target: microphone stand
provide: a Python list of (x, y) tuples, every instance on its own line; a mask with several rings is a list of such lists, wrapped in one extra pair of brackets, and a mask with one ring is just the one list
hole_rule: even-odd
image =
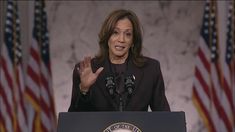
[(119, 93), (118, 96), (119, 94), (119, 111), (122, 111), (120, 112), (124, 111), (124, 102), (122, 97)]

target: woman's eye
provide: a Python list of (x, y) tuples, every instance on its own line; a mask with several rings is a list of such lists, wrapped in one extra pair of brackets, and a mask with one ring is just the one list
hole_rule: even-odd
[(113, 34), (118, 34), (118, 32), (116, 31), (114, 31)]
[(132, 36), (132, 34), (130, 33), (126, 33), (127, 36)]

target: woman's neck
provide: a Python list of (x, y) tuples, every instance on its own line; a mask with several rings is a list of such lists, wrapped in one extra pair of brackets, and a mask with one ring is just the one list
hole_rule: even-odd
[(121, 64), (125, 63), (126, 59), (127, 59), (128, 55), (124, 55), (126, 56), (117, 57), (119, 56), (109, 56), (110, 62), (114, 64)]

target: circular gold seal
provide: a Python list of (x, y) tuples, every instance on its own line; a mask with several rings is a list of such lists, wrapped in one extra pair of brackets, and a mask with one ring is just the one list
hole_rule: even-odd
[(123, 122), (120, 122), (112, 124), (106, 128), (103, 132), (142, 132), (139, 128), (134, 125), (130, 123)]

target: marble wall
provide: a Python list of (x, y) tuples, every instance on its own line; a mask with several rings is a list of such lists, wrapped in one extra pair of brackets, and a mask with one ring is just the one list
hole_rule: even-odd
[[(166, 87), (166, 93), (172, 111), (184, 111), (186, 114), (187, 132), (201, 132), (206, 131), (192, 102), (191, 96), (192, 90), (192, 84), (194, 73), (194, 67), (195, 57), (199, 41), (199, 34), (202, 20), (204, 1), (150, 1), (146, 2), (140, 1), (70, 1), (46, 1), (46, 7), (48, 18), (48, 26), (50, 34), (50, 41), (52, 68), (54, 94), (55, 92), (56, 109), (57, 113), (67, 111), (70, 103), (72, 86), (72, 72), (74, 65), (86, 55), (95, 55), (98, 50), (98, 33), (105, 18), (112, 10), (121, 8), (133, 10), (138, 16), (142, 24), (144, 31), (144, 55), (154, 58), (160, 61), (163, 75)], [(29, 12), (26, 16), (22, 16), (25, 20), (32, 21), (32, 12), (33, 3), (27, 3)], [(22, 30), (30, 31), (32, 24), (29, 24), (28, 28)], [(30, 40), (30, 34), (26, 39)]]
[(67, 111), (70, 102), (71, 94), (72, 71), (75, 63), (82, 59), (86, 55), (94, 55), (98, 49), (98, 33), (105, 18), (112, 10), (122, 8), (133, 10), (138, 16), (144, 28), (144, 54), (159, 60), (161, 63), (161, 67), (166, 86), (166, 94), (170, 104), (172, 111), (185, 111), (186, 115), (187, 125), (188, 132), (195, 132), (203, 129), (197, 113), (191, 99), (192, 84), (192, 80), (194, 73), (194, 64), (195, 56), (198, 44), (200, 27), (201, 25), (204, 1), (195, 2), (197, 1), (150, 1), (146, 2), (136, 1), (131, 1), (127, 2), (121, 1), (112, 2), (96, 1), (88, 2), (82, 1), (78, 2), (72, 1), (67, 2), (57, 1), (48, 1), (47, 3), (48, 19), (51, 44), (51, 52), (53, 76), (53, 81), (55, 93), (57, 112)]

